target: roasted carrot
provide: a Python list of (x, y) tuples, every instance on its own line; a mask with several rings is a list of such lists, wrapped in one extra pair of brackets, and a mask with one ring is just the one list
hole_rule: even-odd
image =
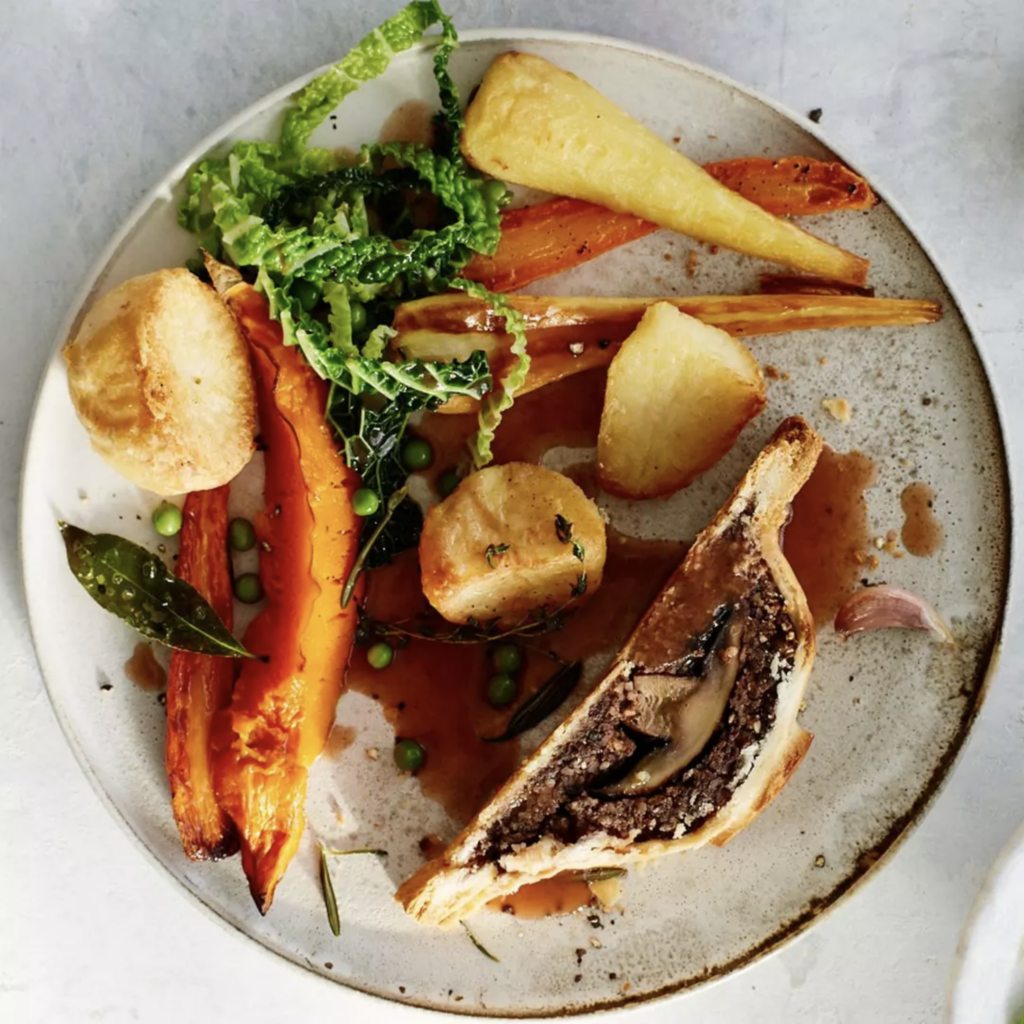
[(245, 645), (262, 659), (246, 661), (236, 684), (230, 707), (216, 717), (212, 741), (217, 797), (238, 828), (244, 869), (257, 907), (265, 914), (306, 826), (304, 806), (309, 768), (321, 753), (332, 726), (355, 633), (357, 602), (341, 607), (341, 592), (357, 555), (360, 529), (350, 498), (359, 485), (358, 476), (347, 468), (324, 416), (327, 386), (308, 366), (298, 349), (284, 346), (280, 325), (271, 319), (265, 298), (230, 269), (211, 264), (211, 276), (249, 341), (257, 384), (257, 398), (265, 456), (265, 512), (256, 519), (260, 549), (260, 569), (267, 605), (245, 633)]
[[(531, 362), (527, 380), (517, 392), (521, 395), (580, 371), (608, 365), (625, 338), (634, 330), (649, 305), (665, 300), (688, 314), (740, 337), (813, 329), (913, 325), (937, 321), (942, 308), (933, 301), (872, 298), (860, 296), (808, 294), (763, 295), (610, 298), (600, 297), (541, 297), (518, 295), (509, 300), (524, 316)], [(504, 332), (504, 320), (486, 304), (461, 293), (450, 293), (402, 304), (396, 310), (393, 325), (398, 333), (391, 343), (395, 357), (442, 361), (465, 358), (476, 349), (487, 352), (494, 378), (499, 379), (512, 367), (511, 340)], [(472, 411), (476, 403), (460, 396), (447, 402), (439, 411), (450, 414)]]
[[(235, 668), (233, 659), (173, 650), (168, 675), (167, 706), (166, 768), (172, 796), (172, 807), (186, 854), (193, 860), (218, 859), (236, 852), (237, 839), (233, 823), (216, 801), (209, 746), (212, 717), (230, 704)], [(226, 485), (213, 490), (190, 493), (184, 505), (177, 574), (201, 593), (230, 630), (233, 616), (233, 599), (227, 543), (229, 489)]]
[(622, 245), (656, 231), (658, 225), (626, 213), (616, 213), (602, 206), (577, 199), (558, 197), (542, 203), (507, 211), (502, 215), (500, 243), (494, 256), (476, 255), (463, 272), (468, 279), (479, 281), (492, 291), (507, 292), (581, 264)]
[[(494, 256), (476, 255), (465, 268), (464, 275), (497, 292), (507, 292), (586, 262), (613, 249), (658, 230), (655, 224), (629, 214), (614, 212), (602, 206), (580, 200), (561, 197), (508, 212), (503, 215), (501, 240)], [(867, 182), (842, 164), (803, 157), (776, 159), (746, 157), (704, 165), (704, 170), (731, 189), (777, 215), (811, 215), (868, 208), (877, 201)]]
[(876, 204), (877, 198), (866, 180), (839, 162), (828, 162), (806, 157), (795, 156), (774, 160), (764, 157), (746, 157), (706, 164), (703, 169), (721, 183), (775, 215), (818, 215), (840, 210), (864, 210)]

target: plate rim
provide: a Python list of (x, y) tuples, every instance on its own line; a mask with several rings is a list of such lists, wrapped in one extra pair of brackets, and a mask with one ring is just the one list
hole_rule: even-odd
[[(960, 932), (948, 985), (945, 1019), (948, 1024), (965, 1024), (978, 1018), (962, 1012), (960, 1005), (972, 993), (965, 988), (966, 980), (978, 972), (973, 962), (981, 955), (977, 942), (979, 930), (993, 911), (997, 895), (1003, 884), (1013, 874), (1024, 874), (1024, 822), (1020, 822), (989, 867), (975, 895)], [(1024, 925), (1020, 933), (1024, 941)], [(1018, 902), (1024, 903), (1024, 894)]]
[[(156, 200), (169, 197), (172, 189), (200, 158), (251, 119), (276, 106), (335, 64), (330, 62), (302, 74), (252, 102), (204, 136), (180, 158), (138, 200), (90, 266), (67, 307), (37, 386), (28, 421), (18, 496), (18, 547), (21, 564), (21, 580), (33, 652), (53, 714), (78, 764), (100, 802), (165, 881), (222, 928), (258, 947), (262, 953), (374, 1006), (386, 1005), (396, 1013), (424, 1011), (451, 1018), (538, 1020), (579, 1016), (640, 1007), (656, 1000), (678, 998), (734, 976), (788, 945), (873, 879), (923, 821), (960, 762), (999, 665), (1008, 605), (1014, 590), (1013, 557), (1014, 524), (1012, 515), (1015, 480), (1006, 442), (1005, 418), (990, 364), (962, 300), (927, 242), (912, 225), (903, 207), (875, 175), (864, 173), (878, 197), (888, 206), (927, 259), (962, 320), (987, 385), (988, 399), (995, 421), (1005, 501), (1002, 511), (1006, 538), (1004, 585), (987, 661), (979, 670), (980, 679), (969, 716), (962, 721), (947, 753), (907, 813), (880, 842), (881, 849), (869, 864), (836, 884), (824, 905), (813, 904), (756, 946), (696, 981), (672, 982), (650, 992), (523, 1015), (444, 1009), (412, 999), (401, 1000), (332, 976), (275, 949), (224, 916), (164, 864), (125, 817), (94, 771), (71, 723), (54, 694), (44, 668), (25, 552), (28, 467), (34, 447), (41, 394), (52, 364), (95, 293), (98, 280)], [(762, 92), (721, 72), (664, 49), (613, 36), (571, 30), (512, 26), (501, 28), (474, 28), (459, 32), (460, 43), (495, 41), (528, 44), (532, 41), (601, 46), (652, 59), (703, 76), (760, 103), (800, 128), (853, 169), (863, 167), (832, 142), (816, 123)], [(399, 61), (435, 47), (440, 37), (433, 33), (395, 57)], [(956, 973), (963, 965), (958, 946)]]

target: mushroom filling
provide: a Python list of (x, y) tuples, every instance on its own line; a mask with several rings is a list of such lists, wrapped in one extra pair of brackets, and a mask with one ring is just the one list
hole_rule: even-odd
[(636, 674), (632, 679), (636, 703), (636, 712), (630, 726), (639, 733), (664, 742), (663, 746), (647, 754), (618, 781), (600, 791), (609, 796), (650, 793), (688, 766), (702, 751), (720, 723), (735, 683), (740, 665), (745, 613), (739, 604), (721, 606), (714, 615), (711, 626), (694, 644), (694, 651), (683, 661), (678, 674)]
[(766, 563), (750, 565), (746, 593), (718, 607), (706, 632), (679, 645), (685, 652), (674, 675), (645, 674), (639, 665), (608, 690), (591, 710), (587, 723), (560, 751), (558, 757), (537, 774), (528, 799), (506, 811), (491, 827), (478, 853), (482, 859), (494, 859), (518, 846), (549, 836), (570, 844), (598, 831), (637, 841), (676, 838), (697, 828), (725, 804), (752, 769), (754, 758), (775, 720), (778, 686), (793, 663), (797, 645), (795, 629)]

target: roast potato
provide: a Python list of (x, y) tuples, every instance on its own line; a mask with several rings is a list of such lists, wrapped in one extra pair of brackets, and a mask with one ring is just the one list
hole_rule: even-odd
[(650, 305), (634, 332), (625, 340), (610, 365), (598, 441), (598, 480), (606, 491), (626, 498), (647, 498), (668, 494), (685, 487), (728, 452), (744, 425), (761, 411), (766, 401), (764, 380), (756, 360), (745, 346), (725, 332), (683, 313), (667, 301)]
[(835, 280), (863, 286), (869, 265), (865, 260), (828, 243), (771, 214), (724, 185), (579, 78), (537, 56), (514, 52), (500, 55), (489, 68), (468, 111), (460, 145), (467, 159), (477, 168), (507, 181), (599, 204), (619, 213), (628, 213), (689, 236)]
[[(452, 623), (499, 620), (503, 626), (515, 625), (542, 608), (549, 612), (584, 598), (600, 585), (606, 554), (605, 524), (597, 507), (572, 480), (550, 469), (523, 462), (485, 468), (465, 479), (447, 499), (428, 512), (419, 547), (423, 591), (430, 604)], [(581, 593), (581, 576), (585, 573), (585, 593)]]
[(71, 399), (96, 451), (116, 470), (137, 485), (162, 495), (212, 489), (229, 481), (246, 465), (254, 448), (256, 414), (254, 386), (247, 345), (234, 320), (214, 291), (184, 268), (160, 271), (128, 280), (104, 296), (86, 315), (77, 333), (64, 349)]

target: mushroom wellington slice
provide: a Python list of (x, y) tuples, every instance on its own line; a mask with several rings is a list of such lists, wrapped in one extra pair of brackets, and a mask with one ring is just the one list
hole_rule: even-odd
[(809, 748), (811, 737), (796, 721), (814, 658), (814, 627), (802, 590), (782, 552), (779, 537), (793, 499), (811, 473), (822, 448), (821, 438), (800, 418), (783, 422), (712, 523), (702, 532), (596, 688), (519, 769), (446, 850), (402, 885), (397, 896), (410, 914), (425, 924), (451, 926), (494, 899), (563, 872), (609, 868), (710, 843), (723, 845), (756, 817), (780, 791)]

